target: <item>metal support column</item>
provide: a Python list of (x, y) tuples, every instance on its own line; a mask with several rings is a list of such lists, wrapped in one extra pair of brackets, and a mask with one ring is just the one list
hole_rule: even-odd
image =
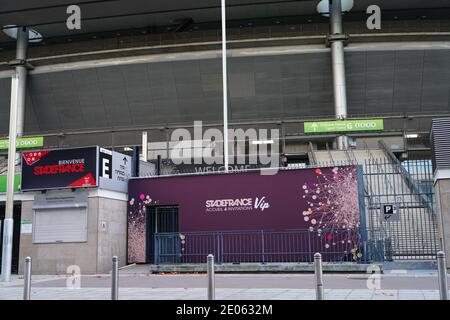
[(215, 273), (214, 260), (214, 256), (210, 253), (207, 257), (207, 279), (208, 283), (207, 290), (207, 296), (208, 300), (215, 300)]
[(17, 38), (16, 59), (19, 63), (15, 68), (17, 79), (18, 77), (17, 92), (17, 136), (20, 137), (23, 135), (24, 125), (25, 105), (26, 93), (27, 73), (28, 73), (26, 64), (28, 47), (28, 29), (24, 27), (25, 28), (18, 28), (17, 33)]
[(316, 300), (324, 300), (323, 278), (322, 259), (322, 255), (319, 253), (315, 253), (314, 256), (314, 263), (316, 291)]
[(147, 162), (148, 160), (148, 136), (147, 131), (143, 131), (142, 134), (142, 151), (143, 161)]
[(10, 116), (9, 139), (8, 160), (7, 183), (6, 206), (5, 213), (3, 239), (2, 258), (2, 271), (1, 280), (9, 283), (11, 274), (13, 233), (13, 218), (14, 196), (14, 181), (16, 156), (16, 137), (23, 135), (23, 128), (26, 91), (26, 82), (27, 74), (26, 61), (28, 42), (28, 29), (24, 27), (22, 28), (17, 28), (17, 48), (15, 66), (15, 73), (12, 78)]
[(31, 257), (27, 257), (25, 258), (24, 277), (24, 285), (23, 300), (30, 300), (31, 298), (31, 283), (32, 265), (32, 261)]
[(448, 287), (447, 274), (446, 261), (445, 254), (443, 251), (439, 251), (437, 254), (438, 270), (438, 277), (439, 285), (440, 299), (443, 300), (448, 300)]
[[(341, 0), (329, 0), (330, 2), (329, 6), (330, 10), (330, 23), (331, 33), (329, 39), (331, 49), (332, 61), (333, 79), (334, 97), (335, 113), (336, 119), (342, 120), (347, 118), (347, 107), (346, 84), (344, 53), (345, 34), (343, 34), (342, 19), (342, 11)], [(348, 137), (343, 135), (337, 138), (337, 149), (343, 150), (348, 148)]]
[(226, 33), (226, 9), (225, 0), (221, 0), (221, 14), (222, 36), (222, 70), (223, 92), (223, 133), (224, 139), (223, 143), (224, 151), (223, 149), (224, 159), (224, 166), (225, 172), (228, 172), (229, 161), (228, 156), (229, 151), (228, 150), (228, 104), (227, 73), (227, 59), (226, 52), (227, 54)]
[(111, 280), (111, 300), (118, 300), (119, 277), (118, 261), (118, 257), (113, 255), (112, 259), (112, 263)]

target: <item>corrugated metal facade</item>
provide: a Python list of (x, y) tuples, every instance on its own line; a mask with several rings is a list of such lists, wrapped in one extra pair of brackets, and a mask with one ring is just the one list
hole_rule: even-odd
[[(135, 64), (29, 75), (25, 128), (25, 132), (57, 132), (61, 130), (145, 126), (181, 123), (192, 124), (195, 119), (207, 122), (220, 122), (222, 117), (221, 82), (221, 65), (219, 59)], [(302, 54), (229, 58), (230, 121), (236, 121), (295, 118), (329, 116), (334, 115), (331, 65), (329, 52)], [(406, 51), (347, 52), (346, 59), (349, 115), (417, 113), (450, 112), (450, 50)], [(0, 123), (8, 124), (9, 115), (10, 79), (0, 79)], [(0, 126), (0, 135), (7, 135), (7, 126)]]
[(433, 155), (433, 169), (442, 168), (450, 168), (450, 117), (445, 118), (438, 118), (432, 120), (431, 138), (432, 151)]

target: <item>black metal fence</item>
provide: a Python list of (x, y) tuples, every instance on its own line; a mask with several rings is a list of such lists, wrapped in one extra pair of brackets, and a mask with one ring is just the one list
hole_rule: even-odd
[(366, 252), (369, 247), (361, 241), (359, 229), (340, 229), (338, 230), (327, 230), (317, 231), (303, 230), (281, 231), (244, 231), (220, 232), (172, 233), (159, 233), (155, 235), (155, 263), (160, 264), (187, 263), (204, 263), (205, 256), (213, 253), (216, 263), (254, 263), (313, 262), (315, 252), (321, 252), (324, 262), (365, 262), (369, 256)]

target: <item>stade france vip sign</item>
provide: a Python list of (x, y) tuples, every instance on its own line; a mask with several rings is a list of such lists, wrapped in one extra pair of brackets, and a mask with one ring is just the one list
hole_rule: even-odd
[(44, 150), (28, 152), (23, 152), (22, 157), (22, 174), (21, 191), (55, 189), (89, 187), (97, 187), (97, 163), (98, 147), (88, 147), (86, 148), (63, 149), (57, 150)]

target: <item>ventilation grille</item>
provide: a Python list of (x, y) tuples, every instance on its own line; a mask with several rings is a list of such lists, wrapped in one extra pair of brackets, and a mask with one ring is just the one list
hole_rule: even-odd
[(433, 156), (433, 170), (440, 168), (450, 168), (450, 117), (445, 118), (432, 119), (431, 137), (431, 141)]

